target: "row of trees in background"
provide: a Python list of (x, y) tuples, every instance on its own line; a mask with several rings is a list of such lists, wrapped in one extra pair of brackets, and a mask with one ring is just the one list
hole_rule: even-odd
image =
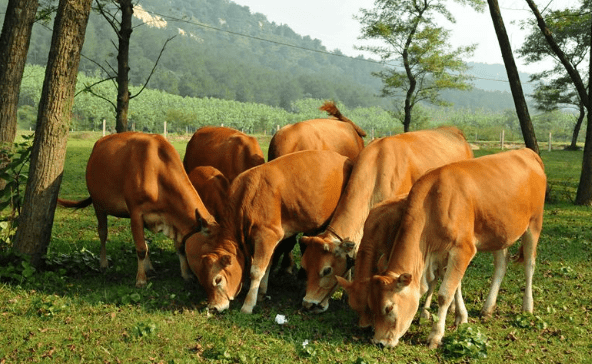
[[(272, 133), (277, 127), (309, 119), (326, 117), (325, 113), (318, 110), (324, 101), (320, 99), (301, 99), (291, 103), (290, 110), (261, 104), (213, 98), (201, 98), (183, 97), (152, 89), (145, 89), (140, 97), (130, 100), (129, 126), (135, 130), (156, 133), (163, 133), (163, 123), (167, 121), (167, 131), (177, 133), (191, 132), (204, 125), (224, 125), (251, 133)], [(466, 108), (439, 108), (420, 104), (415, 108), (411, 125), (412, 130), (424, 129), (441, 125), (455, 125), (463, 129), (469, 140), (498, 140), (501, 130), (505, 131), (507, 140), (521, 140), (518, 120), (513, 110), (494, 112), (488, 109), (474, 110)], [(73, 107), (72, 130), (101, 130), (104, 119), (110, 132), (115, 132), (115, 117), (112, 104), (104, 100), (116, 98), (116, 89), (107, 84), (97, 85), (95, 92), (100, 92), (104, 98), (100, 98), (82, 91), (86, 85), (95, 83), (101, 79), (79, 73), (77, 91)], [(345, 104), (337, 103), (342, 113), (362, 127), (370, 134), (373, 130), (376, 137), (399, 133), (403, 131), (402, 123), (389, 112), (377, 106), (349, 108)], [(45, 72), (42, 66), (27, 66), (22, 80), (19, 113), (19, 127), (27, 130), (35, 128), (38, 102)], [(569, 143), (577, 117), (573, 114), (556, 110), (535, 116), (535, 131), (545, 139), (548, 134), (552, 133), (554, 141)], [(137, 93), (139, 87), (131, 87), (131, 94)]]

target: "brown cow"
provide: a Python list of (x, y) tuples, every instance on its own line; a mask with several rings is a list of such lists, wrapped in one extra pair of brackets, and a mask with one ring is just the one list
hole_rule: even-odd
[(185, 169), (188, 173), (196, 167), (201, 166), (212, 166), (219, 170), (230, 182), (245, 170), (264, 163), (264, 156), (256, 138), (247, 135), (237, 130), (226, 127), (222, 127), (206, 126), (199, 129), (195, 132), (187, 145), (183, 163)]
[(434, 348), (439, 345), (444, 334), (447, 310), (468, 265), (477, 251), (492, 251), (496, 255), (494, 276), (489, 294), (483, 309), (486, 314), (493, 311), (501, 281), (505, 273), (507, 262), (505, 258), (506, 249), (521, 237), (522, 242), (519, 252), (520, 258), (525, 260), (526, 284), (523, 301), (523, 311), (533, 312), (532, 284), (537, 244), (542, 227), (546, 182), (543, 163), (539, 156), (530, 149), (522, 149), (450, 164), (429, 172), (415, 183), (409, 194), (408, 205), (391, 252), (386, 273), (372, 277), (370, 307), (374, 318), (375, 330), (374, 343), (391, 347), (397, 345), (400, 338), (407, 331), (417, 309), (420, 297), (427, 289), (434, 263), (445, 267), (445, 274), (438, 293), (439, 311), (428, 339), (429, 347)]
[[(228, 209), (219, 224), (204, 223), (204, 233), (187, 239), (186, 250), (189, 265), (207, 291), (209, 307), (221, 311), (227, 309), (231, 300), (239, 293), (246, 267), (250, 266), (251, 285), (241, 311), (251, 313), (259, 296), (266, 294), (271, 256), (281, 241), (300, 232), (314, 233), (324, 226), (331, 216), (345, 186), (353, 165), (348, 158), (331, 151), (302, 151), (286, 155), (244, 172), (231, 183)], [(303, 173), (308, 170), (315, 173)]]
[(277, 131), (270, 142), (268, 153), (268, 161), (289, 153), (305, 150), (331, 150), (354, 160), (364, 146), (364, 141), (362, 138), (367, 134), (358, 126), (341, 114), (334, 102), (327, 101), (319, 108), (335, 118), (329, 119), (314, 119), (286, 125)]
[[(368, 303), (370, 279), (375, 275), (383, 273), (387, 269), (388, 257), (391, 251), (394, 239), (398, 231), (403, 214), (407, 205), (407, 193), (384, 201), (376, 205), (372, 208), (364, 225), (364, 233), (357, 254), (353, 281), (350, 282), (344, 278), (336, 276), (339, 284), (347, 292), (349, 306), (358, 313), (360, 328), (372, 326), (372, 318)], [(459, 286), (459, 299), (456, 303), (456, 324), (468, 322), (468, 314), (460, 293)], [(429, 319), (430, 315), (428, 310), (431, 304), (432, 294), (435, 288), (435, 284), (430, 284), (421, 315), (425, 319)], [(342, 245), (347, 254), (355, 248), (355, 243), (347, 241)]]
[(302, 267), (307, 271), (307, 284), (306, 295), (303, 300), (303, 305), (308, 308), (313, 308), (317, 312), (323, 312), (328, 308), (329, 298), (338, 285), (335, 275), (343, 276), (346, 272), (346, 254), (341, 245), (344, 238), (354, 242), (356, 246), (350, 254), (354, 255), (362, 236), (364, 223), (371, 208), (377, 203), (394, 196), (408, 192), (415, 181), (429, 170), (451, 162), (472, 158), (472, 150), (460, 130), (454, 127), (442, 127), (437, 129), (412, 132), (375, 140), (364, 148), (358, 156), (347, 187), (326, 230), (316, 237), (304, 237), (300, 240), (306, 247), (302, 259)]
[(214, 216), (216, 220), (220, 219), (228, 202), (229, 181), (221, 172), (214, 167), (210, 166), (198, 166), (189, 172), (188, 176), (192, 184), (198, 193), (209, 212)]
[(155, 232), (162, 232), (174, 240), (179, 254), (182, 275), (186, 279), (191, 279), (191, 274), (187, 269), (187, 261), (183, 251), (179, 249), (184, 237), (198, 228), (196, 216), (210, 224), (216, 223), (214, 218), (208, 211), (185, 173), (179, 154), (165, 138), (159, 135), (129, 132), (105, 136), (96, 142), (87, 165), (86, 180), (90, 197), (81, 201), (58, 200), (59, 204), (66, 207), (86, 207), (92, 203), (98, 220), (98, 232), (101, 242), (100, 263), (102, 270), (109, 266), (106, 257), (107, 215), (131, 219), (131, 229), (137, 252), (138, 266), (136, 286), (141, 287), (146, 285), (146, 269), (152, 269), (144, 236), (144, 226)]

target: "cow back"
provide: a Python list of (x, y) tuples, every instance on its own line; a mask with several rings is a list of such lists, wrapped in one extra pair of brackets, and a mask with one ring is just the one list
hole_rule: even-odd
[(351, 159), (355, 159), (364, 146), (364, 141), (352, 124), (335, 119), (313, 119), (294, 124), (290, 124), (283, 127), (277, 131), (270, 142), (268, 153), (268, 161), (272, 160), (284, 155), (298, 151), (309, 150), (326, 150), (336, 152)]
[(256, 138), (252, 137), (232, 128), (208, 126), (199, 129), (195, 132), (187, 145), (183, 163), (186, 171), (189, 172), (199, 166), (212, 166), (219, 170), (230, 182), (239, 174), (248, 169), (261, 164), (265, 162), (263, 153)]

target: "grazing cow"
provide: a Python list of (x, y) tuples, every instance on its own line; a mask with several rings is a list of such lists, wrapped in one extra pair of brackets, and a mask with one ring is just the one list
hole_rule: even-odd
[(521, 149), (450, 164), (429, 172), (415, 183), (408, 196), (408, 206), (404, 215), (390, 255), (387, 270), (381, 275), (373, 276), (370, 286), (370, 308), (373, 315), (375, 332), (373, 343), (391, 347), (397, 345), (400, 338), (407, 330), (417, 310), (420, 297), (427, 289), (427, 285), (432, 278), (433, 264), (445, 266), (445, 273), (438, 292), (439, 314), (427, 341), (431, 349), (439, 345), (444, 334), (447, 310), (468, 265), (477, 251), (493, 251), (495, 268), (490, 291), (483, 309), (484, 313), (491, 313), (495, 305), (500, 284), (507, 268), (506, 249), (521, 237), (522, 242), (519, 252), (520, 260), (524, 259), (526, 280), (522, 310), (533, 313), (532, 284), (537, 244), (542, 227), (546, 182), (543, 163), (539, 156), (530, 149)]
[(218, 220), (221, 218), (224, 209), (227, 204), (228, 199), (229, 181), (221, 172), (214, 167), (210, 166), (198, 166), (189, 172), (188, 176), (192, 184), (198, 193), (209, 212)]
[[(371, 279), (374, 275), (383, 273), (387, 269), (388, 257), (392, 249), (392, 245), (399, 228), (401, 220), (407, 205), (407, 193), (384, 201), (374, 206), (371, 210), (364, 225), (364, 233), (357, 254), (353, 281), (349, 281), (344, 278), (336, 276), (338, 283), (346, 292), (348, 296), (348, 302), (351, 308), (358, 313), (360, 327), (364, 328), (372, 325), (371, 313), (369, 308), (368, 301), (370, 291), (369, 286)], [(468, 314), (461, 295), (459, 300), (456, 304), (456, 322), (459, 324), (468, 320)], [(435, 284), (431, 284), (420, 316), (425, 319), (429, 319), (429, 309)], [(355, 243), (347, 241), (342, 244), (346, 253), (350, 253), (355, 247)]]
[(319, 109), (325, 111), (335, 118), (329, 119), (314, 119), (286, 125), (277, 131), (270, 142), (268, 153), (268, 161), (289, 153), (305, 150), (329, 150), (334, 151), (353, 160), (355, 159), (364, 146), (364, 141), (362, 138), (367, 134), (358, 126), (341, 114), (334, 102), (325, 102)]
[(377, 203), (400, 194), (408, 193), (413, 183), (429, 170), (452, 162), (472, 158), (472, 150), (460, 130), (454, 127), (443, 127), (433, 130), (426, 130), (401, 134), (375, 140), (363, 149), (356, 160), (349, 183), (326, 230), (317, 236), (301, 238), (301, 242), (306, 246), (302, 259), (302, 266), (307, 274), (307, 288), (303, 303), (304, 307), (313, 309), (317, 312), (324, 312), (328, 307), (329, 299), (332, 293), (338, 286), (335, 276), (342, 276), (347, 272), (346, 254), (342, 246), (343, 239), (347, 239), (355, 243), (355, 248), (350, 250), (350, 257), (354, 256), (362, 236), (364, 223), (371, 208)]
[(239, 293), (246, 268), (250, 266), (251, 285), (241, 311), (251, 313), (259, 297), (266, 293), (272, 255), (281, 241), (298, 233), (314, 233), (324, 226), (331, 216), (346, 184), (352, 168), (352, 162), (347, 158), (332, 151), (302, 151), (286, 155), (244, 172), (233, 181), (230, 188), (228, 208), (219, 224), (203, 223), (204, 234), (197, 234), (187, 240), (185, 248), (189, 265), (207, 292), (209, 307), (221, 311), (227, 309), (231, 300)]
[(105, 136), (96, 142), (89, 159), (86, 171), (86, 182), (90, 197), (81, 201), (70, 201), (58, 199), (58, 203), (65, 207), (83, 208), (92, 204), (95, 210), (98, 222), (98, 232), (101, 243), (100, 258), (100, 265), (103, 270), (109, 265), (106, 258), (107, 222), (107, 215), (130, 218), (132, 233), (136, 248), (138, 263), (136, 286), (141, 287), (146, 285), (146, 269), (152, 269), (144, 236), (144, 226), (155, 232), (162, 232), (175, 241), (180, 260), (182, 276), (186, 279), (191, 279), (191, 274), (187, 269), (187, 262), (183, 250), (179, 250), (184, 237), (198, 229), (197, 215), (201, 220), (211, 224), (215, 223), (215, 219), (207, 210), (184, 170), (179, 154), (165, 138), (159, 135), (129, 132)]
[(212, 166), (219, 170), (230, 182), (237, 176), (244, 171), (265, 162), (263, 153), (256, 139), (232, 128), (207, 126), (199, 129), (195, 132), (187, 145), (185, 155), (183, 160), (183, 164), (187, 173), (199, 166)]

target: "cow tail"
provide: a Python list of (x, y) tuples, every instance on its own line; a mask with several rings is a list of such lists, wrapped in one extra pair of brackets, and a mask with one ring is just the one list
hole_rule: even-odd
[(92, 199), (93, 198), (89, 197), (88, 198), (78, 201), (66, 200), (58, 198), (57, 201), (58, 205), (68, 208), (75, 208), (77, 209), (84, 208), (92, 204)]
[(336, 106), (334, 101), (326, 101), (319, 109), (326, 112), (330, 115), (341, 121), (348, 123), (353, 126), (359, 136), (360, 134), (361, 138), (366, 136), (366, 132), (352, 121), (343, 115)]

